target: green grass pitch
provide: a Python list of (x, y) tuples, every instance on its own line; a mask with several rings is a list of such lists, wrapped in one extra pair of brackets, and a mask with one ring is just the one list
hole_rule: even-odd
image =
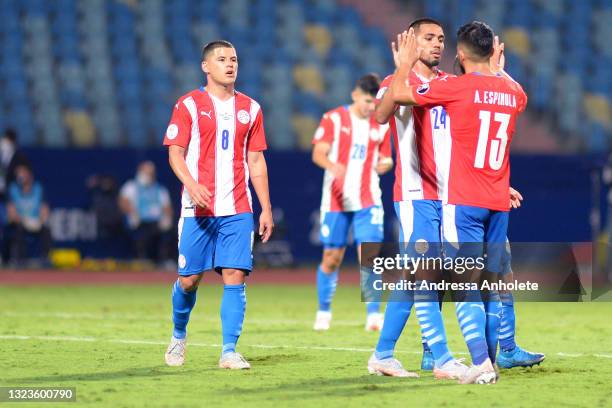
[[(190, 343), (185, 366), (176, 368), (164, 366), (163, 356), (171, 331), (170, 286), (42, 287), (0, 287), (0, 386), (73, 386), (77, 388), (77, 401), (63, 406), (155, 407), (290, 406), (334, 407), (339, 406), (515, 407), (567, 407), (571, 406), (612, 407), (612, 326), (610, 322), (612, 303), (522, 303), (517, 305), (519, 343), (527, 348), (547, 353), (546, 362), (532, 369), (504, 370), (499, 384), (461, 386), (449, 381), (435, 381), (429, 373), (422, 373), (419, 380), (369, 376), (365, 364), (378, 336), (364, 331), (364, 305), (359, 302), (358, 288), (340, 286), (334, 302), (334, 322), (330, 332), (316, 333), (311, 330), (316, 306), (316, 292), (313, 287), (251, 285), (248, 289), (247, 315), (239, 349), (252, 364), (252, 370), (240, 372), (223, 371), (215, 367), (219, 358), (220, 326), (218, 315), (221, 286), (203, 283), (188, 330)], [(399, 343), (397, 356), (408, 369), (417, 369), (420, 363), (420, 341), (413, 314)], [(444, 312), (451, 349), (466, 358), (466, 350), (458, 329), (453, 305), (447, 303)], [(19, 406), (42, 406), (22, 402)]]

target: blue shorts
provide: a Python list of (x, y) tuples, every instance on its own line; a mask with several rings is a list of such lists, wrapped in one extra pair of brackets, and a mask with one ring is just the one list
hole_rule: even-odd
[(222, 268), (230, 268), (243, 270), (248, 274), (252, 269), (252, 250), (254, 235), (253, 213), (242, 213), (234, 215), (217, 217), (184, 217), (179, 220), (178, 230), (179, 242), (178, 274), (182, 276), (194, 275), (212, 269), (220, 274)]
[(445, 254), (450, 257), (483, 257), (486, 251), (487, 258), (486, 267), (490, 272), (501, 273), (507, 268), (510, 261), (507, 245), (507, 232), (509, 216), (509, 212), (499, 211), (470, 206), (446, 204), (443, 207), (443, 233)]
[(320, 232), (320, 237), (325, 249), (338, 248), (346, 247), (348, 238), (349, 229), (352, 223), (354, 242), (358, 245), (364, 242), (382, 242), (384, 238), (384, 230), (383, 226), (384, 216), (384, 211), (382, 206), (372, 206), (357, 211), (349, 212), (327, 212), (322, 214), (322, 218)]
[(442, 206), (441, 201), (435, 200), (407, 200), (394, 203), (396, 214), (400, 222), (400, 226), (399, 243), (409, 244), (404, 248), (408, 256), (415, 257), (421, 255), (429, 257), (438, 257), (441, 253), (441, 238)]

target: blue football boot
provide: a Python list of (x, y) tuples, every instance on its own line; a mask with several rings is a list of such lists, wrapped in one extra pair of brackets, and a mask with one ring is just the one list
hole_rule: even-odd
[(517, 345), (513, 350), (505, 351), (500, 350), (497, 357), (497, 363), (499, 367), (507, 369), (515, 367), (531, 367), (534, 365), (538, 365), (545, 359), (545, 355), (540, 353), (534, 353), (523, 349)]

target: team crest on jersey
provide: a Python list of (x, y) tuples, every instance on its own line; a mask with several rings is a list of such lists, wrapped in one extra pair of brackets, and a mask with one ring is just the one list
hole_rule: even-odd
[(186, 267), (186, 257), (182, 254), (180, 254), (178, 260), (178, 265), (181, 269)]
[(426, 240), (422, 239), (418, 239), (415, 243), (415, 251), (419, 254), (425, 254), (429, 249), (429, 244)]
[(178, 126), (175, 124), (170, 124), (167, 129), (166, 134), (167, 138), (170, 140), (172, 140), (176, 138), (178, 134)]
[(243, 124), (248, 124), (250, 121), (250, 117), (249, 113), (245, 110), (240, 110), (237, 115), (238, 121)]
[(429, 83), (424, 83), (419, 86), (416, 91), (418, 95), (423, 95), (427, 93), (429, 91), (430, 87)]

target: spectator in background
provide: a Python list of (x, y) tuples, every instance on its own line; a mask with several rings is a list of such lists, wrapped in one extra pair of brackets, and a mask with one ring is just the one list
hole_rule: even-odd
[(22, 151), (18, 149), (17, 140), (17, 134), (15, 130), (8, 128), (4, 133), (0, 139), (0, 196), (4, 202), (9, 184), (15, 181), (16, 175), (16, 168), (21, 165), (30, 167), (30, 163), (26, 155)]
[(95, 213), (97, 228), (97, 243), (94, 256), (111, 257), (117, 257), (126, 253), (125, 249), (129, 244), (129, 238), (126, 233), (123, 213), (120, 209), (118, 203), (119, 194), (117, 181), (112, 175), (104, 174), (94, 174), (87, 178), (86, 184), (90, 197), (90, 209)]
[(170, 257), (169, 245), (172, 241), (171, 233), (172, 225), (172, 210), (168, 190), (157, 182), (155, 166), (151, 161), (145, 161), (139, 164), (135, 179), (127, 181), (120, 190), (119, 199), (119, 207), (127, 219), (128, 226), (133, 233), (136, 254), (139, 259), (148, 259), (152, 261), (168, 261)]
[(15, 169), (15, 181), (10, 184), (8, 188), (7, 213), (8, 225), (7, 237), (9, 242), (10, 258), (11, 263), (19, 264), (25, 260), (28, 238), (32, 237), (38, 240), (40, 249), (40, 256), (46, 263), (51, 243), (50, 233), (47, 224), (49, 216), (49, 208), (44, 199), (43, 189), (40, 183), (35, 181), (30, 167), (20, 164)]
[(0, 139), (0, 248), (2, 248), (0, 262), (8, 258), (9, 247), (8, 242), (4, 242), (4, 227), (7, 221), (6, 216), (6, 198), (8, 187), (11, 183), (15, 181), (15, 170), (18, 165), (25, 165), (29, 166), (29, 161), (24, 153), (17, 148), (17, 133), (11, 128), (5, 130)]

